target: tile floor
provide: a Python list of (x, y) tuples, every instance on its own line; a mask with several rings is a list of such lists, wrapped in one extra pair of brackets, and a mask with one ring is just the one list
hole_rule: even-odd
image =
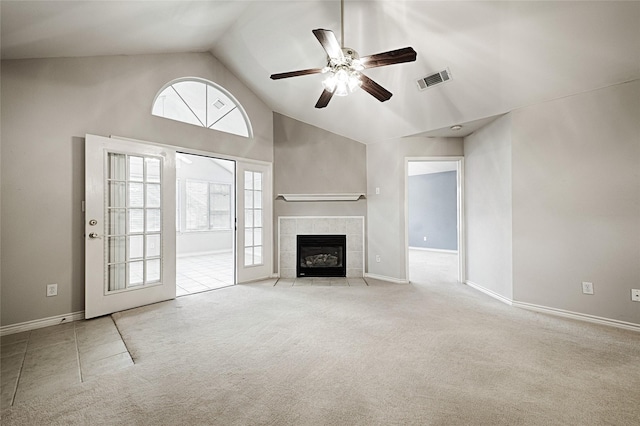
[(182, 257), (178, 257), (176, 261), (176, 268), (177, 272), (176, 277), (176, 295), (180, 296), (202, 292), (232, 285), (234, 284), (234, 260), (232, 251), (227, 253), (213, 254)]
[[(56, 392), (60, 386), (88, 381), (95, 377), (115, 370), (132, 366), (134, 363), (111, 317), (107, 316), (100, 318), (63, 324), (1, 337), (0, 361), (1, 367), (0, 381), (1, 385), (0, 409), (4, 409), (16, 403)], [(177, 297), (234, 285), (234, 265), (232, 252), (219, 254), (182, 257), (177, 259)]]
[(302, 278), (280, 278), (274, 285), (279, 287), (292, 286), (366, 286), (368, 285), (364, 278), (355, 278), (333, 277), (306, 277)]
[(134, 364), (126, 347), (111, 317), (107, 316), (91, 320), (78, 321), (0, 337), (1, 347), (1, 389), (0, 408), (4, 409), (16, 403), (57, 392), (62, 385), (84, 382), (115, 370), (128, 367)]

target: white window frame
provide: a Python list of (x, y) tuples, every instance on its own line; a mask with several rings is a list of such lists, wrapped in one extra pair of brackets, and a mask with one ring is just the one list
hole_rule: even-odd
[[(221, 86), (211, 81), (202, 78), (194, 77), (183, 77), (171, 81), (167, 83), (159, 90), (154, 98), (151, 111), (152, 115), (164, 118), (178, 121), (210, 129), (233, 134), (244, 137), (250, 138), (254, 137), (251, 123), (245, 110), (235, 97), (231, 93)], [(209, 125), (207, 122), (203, 123), (186, 100), (176, 91), (178, 95), (187, 107), (193, 114), (199, 124), (194, 123), (189, 121), (185, 121), (169, 117), (166, 117), (159, 113), (154, 113), (159, 102), (162, 102), (163, 93), (166, 89), (183, 82), (190, 82), (199, 83), (209, 87), (227, 97), (233, 104), (232, 110), (237, 109), (242, 116), (245, 126), (246, 135), (225, 130), (212, 128), (217, 122)], [(208, 109), (210, 105), (212, 106), (220, 99), (208, 99), (208, 90), (207, 93), (207, 100), (205, 104), (206, 111), (204, 116), (208, 116)], [(218, 121), (223, 119), (226, 115), (224, 115)]]
[[(184, 197), (181, 197), (178, 209), (180, 211), (184, 206), (184, 216), (185, 214), (184, 228), (183, 232), (189, 233), (196, 232), (232, 231), (232, 196), (231, 192), (232, 188), (232, 184), (230, 183), (210, 181), (195, 179), (185, 179), (184, 193)], [(204, 229), (200, 228), (196, 229), (190, 229), (188, 226), (188, 222), (189, 210), (187, 201), (189, 196), (189, 183), (201, 183), (207, 185), (206, 203), (207, 221), (207, 227)], [(227, 197), (228, 195), (228, 226), (223, 228), (217, 227), (213, 227), (211, 221), (212, 208), (211, 203), (211, 189), (212, 185), (218, 185), (228, 187)], [(183, 204), (182, 198), (185, 200)]]

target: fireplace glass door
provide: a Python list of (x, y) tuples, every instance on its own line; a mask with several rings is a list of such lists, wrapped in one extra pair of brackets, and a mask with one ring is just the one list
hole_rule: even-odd
[(346, 277), (346, 235), (297, 235), (297, 277)]

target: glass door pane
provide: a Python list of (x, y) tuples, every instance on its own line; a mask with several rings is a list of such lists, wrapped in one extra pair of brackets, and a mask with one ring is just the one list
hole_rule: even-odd
[(238, 230), (237, 234), (238, 240), (237, 266), (238, 276), (238, 282), (242, 283), (265, 279), (273, 276), (273, 262), (272, 215), (272, 180), (271, 165), (266, 163), (253, 163), (239, 162), (236, 176), (237, 182), (237, 199), (239, 211), (237, 216)]
[(262, 212), (262, 204), (263, 188), (262, 184), (263, 178), (263, 172), (244, 170), (244, 198), (245, 202), (244, 207), (244, 213), (245, 221), (244, 226), (245, 230), (244, 247), (244, 266), (254, 266), (263, 264), (262, 255), (262, 226), (261, 222)]
[(162, 158), (135, 156), (120, 153), (110, 152), (108, 158), (106, 186), (110, 189), (106, 202), (106, 234), (105, 242), (108, 255), (106, 286), (107, 292), (122, 291), (160, 282), (161, 278), (161, 249), (162, 234), (161, 230), (162, 186), (161, 172), (162, 168)]

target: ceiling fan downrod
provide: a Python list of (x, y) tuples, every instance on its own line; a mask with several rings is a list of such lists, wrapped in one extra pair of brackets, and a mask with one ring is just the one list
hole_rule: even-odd
[(341, 20), (341, 47), (343, 50), (345, 46), (344, 41), (344, 0), (341, 0), (341, 8), (340, 12)]

